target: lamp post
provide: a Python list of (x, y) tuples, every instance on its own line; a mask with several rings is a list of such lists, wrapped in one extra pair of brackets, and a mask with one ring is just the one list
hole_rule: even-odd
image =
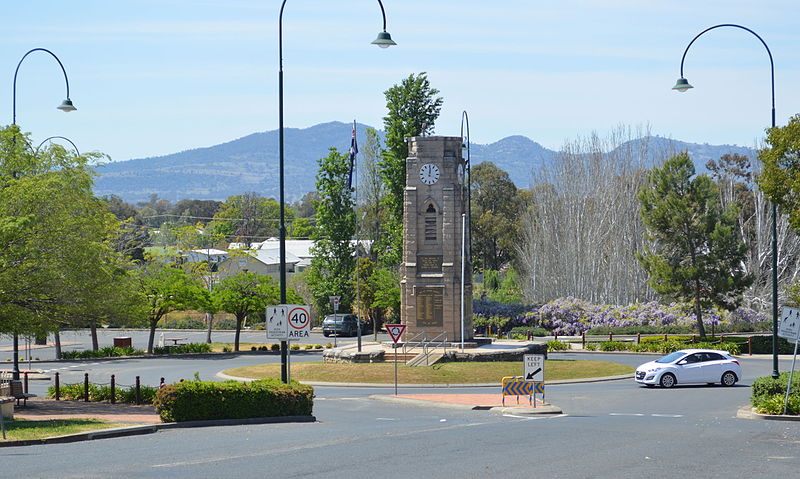
[[(471, 174), (469, 127), (469, 123), (467, 111), (462, 111), (461, 127), (462, 149), (466, 149), (466, 167), (464, 171), (466, 176), (466, 181), (461, 183), (466, 183), (467, 187), (467, 214), (462, 214), (462, 233), (461, 256), (461, 308), (460, 312), (461, 320), (461, 351), (464, 352), (465, 320), (465, 297), (466, 255), (471, 253), (471, 228), (469, 228), (469, 233), (468, 240), (464, 239), (467, 235), (467, 218), (471, 226)], [(473, 272), (470, 270), (469, 275)]]
[[(34, 52), (41, 51), (50, 54), (57, 62), (61, 68), (64, 75), (66, 87), (66, 99), (56, 108), (66, 112), (77, 110), (76, 109), (69, 97), (69, 85), (67, 75), (62, 63), (55, 54), (48, 50), (43, 48), (34, 48), (25, 53), (20, 60), (15, 70), (12, 88), (12, 124), (16, 126), (16, 86), (18, 74), (21, 65), (27, 56)], [(19, 345), (18, 332), (15, 330), (13, 334), (13, 367), (12, 376), (13, 380), (20, 380), (19, 359)]]
[[(286, 304), (286, 256), (285, 241), (286, 237), (285, 218), (284, 173), (284, 165), (285, 161), (284, 152), (284, 92), (282, 46), (282, 19), (285, 6), (287, 0), (283, 0), (281, 6), (279, 14), (279, 36), (278, 40), (279, 54), (278, 90), (279, 102), (279, 197), (280, 209), (279, 244), (280, 266), (279, 278), (280, 286), (280, 298), (281, 304)], [(383, 20), (383, 29), (371, 43), (385, 49), (396, 44), (386, 30), (386, 16), (382, 1), (378, 0)], [(281, 341), (281, 376), (284, 383), (288, 382), (287, 354), (288, 350), (287, 341)]]
[[(772, 342), (773, 356), (773, 366), (772, 377), (776, 379), (779, 375), (778, 368), (777, 342), (778, 332), (778, 259), (777, 236), (777, 208), (774, 201), (771, 206), (772, 222), (771, 226), (772, 288), (772, 312), (773, 334)], [(696, 35), (687, 46), (682, 56), (680, 70), (680, 77), (672, 89), (683, 92), (693, 88), (684, 76), (683, 69), (685, 58), (691, 45), (702, 35), (711, 30), (723, 27), (732, 27), (747, 31), (758, 39), (764, 47), (769, 57), (770, 64), (771, 98), (771, 127), (775, 128), (775, 96), (774, 73), (774, 64), (771, 52), (765, 41), (754, 31), (746, 27), (736, 24), (720, 24), (708, 28)]]

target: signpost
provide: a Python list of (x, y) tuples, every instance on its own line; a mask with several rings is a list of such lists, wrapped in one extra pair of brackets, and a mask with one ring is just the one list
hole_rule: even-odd
[(406, 325), (401, 325), (395, 324), (393, 325), (387, 325), (386, 328), (387, 331), (393, 341), (393, 345), (395, 353), (395, 366), (394, 370), (395, 388), (395, 397), (398, 393), (398, 369), (397, 362), (398, 364), (397, 351), (397, 344), (406, 328)]
[(333, 333), (334, 339), (334, 347), (337, 347), (338, 329), (337, 323), (339, 306), (340, 302), (341, 296), (329, 296), (330, 302), (334, 311), (334, 329)]
[(783, 414), (786, 415), (788, 407), (788, 400), (790, 393), (796, 361), (798, 346), (800, 339), (800, 309), (784, 306), (781, 316), (781, 321), (778, 333), (779, 336), (794, 342), (794, 347), (792, 364), (786, 392), (784, 408)]

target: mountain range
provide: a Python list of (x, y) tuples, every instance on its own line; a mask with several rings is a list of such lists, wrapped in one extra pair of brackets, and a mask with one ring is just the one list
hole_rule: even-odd
[[(278, 130), (251, 134), (219, 145), (188, 150), (163, 156), (112, 162), (98, 167), (94, 191), (99, 196), (114, 194), (131, 203), (147, 201), (152, 193), (174, 202), (183, 199), (203, 199), (224, 200), (230, 196), (255, 191), (265, 197), (278, 198), (279, 179), (278, 172)], [(341, 152), (349, 151), (352, 123), (328, 122), (301, 129), (285, 128), (285, 199), (290, 202), (298, 200), (306, 193), (315, 189), (315, 178), (318, 160), (328, 155), (329, 147), (335, 147)], [(489, 160), (506, 172), (519, 188), (528, 188), (532, 169), (552, 161), (559, 152), (546, 148), (527, 137), (517, 135), (507, 137), (490, 144), (470, 144), (470, 153), (473, 166)], [(708, 160), (717, 159), (725, 153), (734, 153), (755, 157), (756, 151), (750, 148), (730, 145), (715, 145), (688, 143), (656, 136), (652, 136), (630, 141), (649, 141), (648, 151), (688, 151), (701, 172)], [(364, 144), (367, 125), (357, 124), (357, 139), (360, 145)], [(378, 132), (383, 140), (383, 132)]]

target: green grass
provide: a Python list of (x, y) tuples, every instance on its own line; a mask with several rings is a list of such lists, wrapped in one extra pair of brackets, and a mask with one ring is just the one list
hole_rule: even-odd
[[(6, 437), (6, 441), (40, 439), (73, 434), (81, 432), (120, 427), (127, 424), (110, 423), (94, 419), (70, 419), (48, 420), (33, 420), (19, 419), (11, 420), (5, 419)], [(0, 436), (0, 441), (2, 441), (2, 436)]]
[[(430, 367), (408, 367), (402, 364), (398, 365), (398, 382), (406, 384), (441, 384), (500, 383), (504, 376), (518, 376), (524, 374), (522, 361), (512, 362), (465, 362), (436, 364)], [(394, 383), (394, 363), (354, 364), (344, 363), (304, 362), (291, 364), (291, 379), (302, 381), (358, 383)], [(607, 361), (581, 360), (546, 360), (545, 365), (545, 381), (585, 378), (620, 375), (633, 373), (634, 368)], [(270, 377), (281, 377), (280, 364), (264, 364), (230, 369), (224, 373), (234, 376), (258, 379)]]

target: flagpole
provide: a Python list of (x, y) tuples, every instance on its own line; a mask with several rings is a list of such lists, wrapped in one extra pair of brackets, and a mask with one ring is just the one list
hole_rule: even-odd
[(353, 123), (351, 146), (351, 183), (355, 177), (354, 186), (354, 233), (356, 241), (356, 266), (355, 270), (356, 276), (356, 311), (357, 331), (358, 335), (357, 340), (357, 351), (362, 352), (362, 333), (360, 313), (361, 313), (360, 292), (360, 251), (358, 225), (358, 178), (357, 157), (356, 122), (354, 118)]

